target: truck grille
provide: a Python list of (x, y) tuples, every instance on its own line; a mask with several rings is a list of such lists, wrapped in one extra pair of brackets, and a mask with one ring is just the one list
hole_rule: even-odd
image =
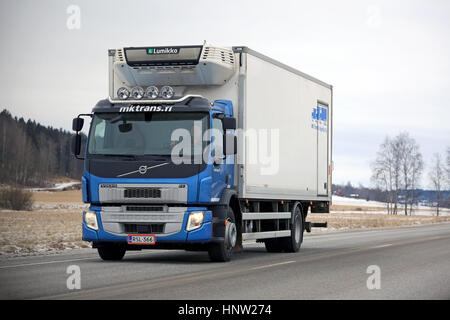
[(124, 229), (125, 233), (146, 234), (152, 233), (155, 234), (159, 234), (164, 232), (164, 224), (124, 224)]
[(183, 184), (139, 184), (99, 184), (99, 201), (102, 203), (118, 203), (129, 204), (127, 203), (143, 204), (147, 203), (150, 204), (185, 203), (187, 202), (188, 190), (187, 185)]
[(126, 206), (126, 211), (129, 212), (164, 212), (164, 210), (165, 208), (161, 206), (156, 207), (154, 206)]
[(161, 198), (161, 190), (157, 188), (126, 188), (124, 191), (124, 198)]

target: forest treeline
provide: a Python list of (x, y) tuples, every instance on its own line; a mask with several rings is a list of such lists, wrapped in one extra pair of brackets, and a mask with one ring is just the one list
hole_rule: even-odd
[(10, 184), (26, 186), (43, 186), (48, 185), (51, 179), (57, 177), (67, 177), (75, 179), (80, 179), (83, 168), (83, 162), (75, 159), (71, 153), (71, 133), (62, 129), (56, 129), (50, 126), (46, 127), (31, 120), (26, 121), (22, 118), (13, 117), (9, 111), (5, 109), (0, 114), (0, 184)]

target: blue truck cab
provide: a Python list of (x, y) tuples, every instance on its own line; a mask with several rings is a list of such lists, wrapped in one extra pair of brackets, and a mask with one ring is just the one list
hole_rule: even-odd
[[(92, 118), (84, 154), (84, 173), (82, 179), (82, 201), (91, 205), (83, 214), (82, 239), (92, 243), (104, 260), (116, 260), (122, 258), (126, 250), (138, 250), (144, 248), (168, 248), (194, 250), (208, 250), (213, 260), (227, 260), (238, 239), (233, 216), (227, 216), (227, 208), (231, 197), (235, 195), (234, 178), (234, 165), (235, 151), (233, 135), (235, 124), (232, 101), (218, 100), (213, 103), (201, 98), (191, 98), (175, 104), (114, 104), (107, 100), (99, 101), (90, 115), (84, 115)], [(72, 121), (76, 131), (81, 130), (83, 120), (81, 115)], [(225, 230), (229, 236), (225, 239)]]

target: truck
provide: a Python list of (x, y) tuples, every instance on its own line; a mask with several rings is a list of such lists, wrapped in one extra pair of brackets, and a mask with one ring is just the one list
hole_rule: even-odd
[[(244, 46), (221, 47), (204, 45), (129, 47), (108, 50), (109, 64), (109, 97), (98, 102), (89, 114), (79, 114), (72, 122), (74, 132), (72, 150), (76, 158), (83, 160), (82, 200), (91, 206), (82, 215), (82, 239), (91, 243), (103, 260), (121, 260), (128, 250), (157, 249), (175, 249), (207, 252), (211, 261), (228, 262), (234, 253), (241, 251), (246, 241), (264, 243), (267, 252), (298, 252), (305, 232), (310, 232), (312, 227), (326, 227), (326, 223), (307, 222), (308, 213), (328, 213), (331, 204), (332, 162), (333, 87), (326, 83)], [(85, 117), (91, 120), (86, 142), (82, 133)]]

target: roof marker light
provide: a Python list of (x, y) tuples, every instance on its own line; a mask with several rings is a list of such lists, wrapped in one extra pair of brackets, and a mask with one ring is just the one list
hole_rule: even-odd
[(161, 88), (160, 96), (165, 99), (171, 99), (174, 95), (174, 89), (172, 87), (168, 86), (165, 86)]
[(153, 100), (154, 99), (156, 99), (158, 97), (159, 91), (157, 87), (155, 86), (148, 86), (146, 90), (146, 97)]
[(117, 95), (119, 99), (124, 100), (128, 99), (130, 95), (130, 93), (128, 89), (124, 87), (122, 87), (117, 90)]
[(131, 89), (131, 95), (133, 98), (138, 100), (143, 98), (144, 96), (144, 89), (142, 87), (138, 86)]

